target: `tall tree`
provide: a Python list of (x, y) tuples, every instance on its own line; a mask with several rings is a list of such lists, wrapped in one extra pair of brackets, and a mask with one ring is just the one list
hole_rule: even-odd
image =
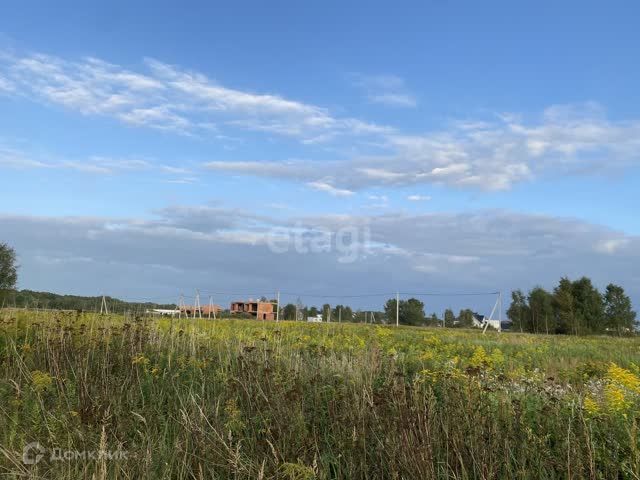
[(5, 291), (11, 290), (16, 287), (17, 279), (17, 268), (15, 251), (8, 245), (4, 243), (0, 243), (0, 298), (5, 297)]
[(284, 320), (296, 320), (296, 305), (290, 303), (286, 305), (285, 306), (283, 310), (283, 316)]
[(455, 323), (455, 316), (452, 310), (450, 309), (446, 309), (444, 313), (444, 325), (449, 328), (454, 327)]
[(554, 311), (553, 306), (553, 296), (543, 288), (536, 287), (529, 292), (528, 299), (528, 309), (531, 321), (530, 327), (529, 331), (536, 333), (555, 333), (556, 328)]
[(573, 295), (575, 302), (575, 309), (576, 319), (579, 323), (580, 333), (599, 333), (604, 332), (605, 328), (604, 321), (604, 308), (602, 296), (598, 290), (593, 285), (590, 279), (586, 277), (583, 277), (573, 282)]
[(578, 327), (575, 312), (575, 303), (573, 295), (573, 287), (572, 282), (566, 277), (562, 277), (558, 285), (554, 290), (553, 302), (556, 321), (556, 333), (565, 334), (578, 334)]
[[(424, 303), (419, 300), (414, 298), (400, 301), (398, 310), (399, 316), (399, 323), (407, 325), (424, 325), (425, 321)], [(395, 323), (396, 317), (396, 299), (389, 299), (384, 306), (384, 312), (386, 317), (391, 323)]]
[(604, 299), (605, 321), (606, 326), (609, 331), (615, 332), (619, 335), (633, 331), (635, 326), (636, 312), (632, 310), (632, 306), (630, 298), (626, 295), (622, 287), (610, 283), (606, 288)]
[(353, 322), (353, 313), (352, 309), (348, 306), (336, 305), (334, 309), (332, 310), (331, 319), (332, 322)]
[(410, 298), (403, 304), (401, 300), (400, 309), (400, 321), (405, 324), (417, 326), (418, 325), (424, 325), (425, 321), (424, 304), (422, 301), (414, 298)]
[(526, 297), (521, 290), (516, 290), (511, 293), (512, 301), (507, 313), (507, 317), (511, 320), (513, 330), (518, 330), (522, 332), (529, 331), (528, 326), (528, 319), (530, 319)]
[[(400, 310), (396, 308), (397, 303), (396, 299), (392, 298), (387, 301), (384, 306), (384, 310), (386, 318), (389, 319), (390, 323), (396, 323), (396, 312)], [(401, 301), (399, 306), (401, 306), (403, 301)]]
[(456, 326), (468, 328), (472, 326), (473, 324), (473, 311), (469, 309), (462, 309), (459, 314), (458, 319), (458, 325)]
[[(329, 319), (331, 312), (331, 306), (328, 304), (324, 304), (322, 308), (322, 318), (324, 322), (326, 322), (330, 320), (330, 317)], [(335, 319), (331, 319), (332, 320), (334, 320)]]

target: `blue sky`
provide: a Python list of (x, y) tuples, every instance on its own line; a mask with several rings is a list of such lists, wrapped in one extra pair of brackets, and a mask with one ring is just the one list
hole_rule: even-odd
[[(128, 298), (173, 297), (181, 290), (270, 292), (278, 289), (326, 294), (377, 291), (490, 291), (553, 285), (561, 275), (591, 275), (600, 287), (611, 281), (627, 287), (637, 305), (640, 300), (640, 225), (635, 214), (639, 184), (640, 118), (637, 20), (640, 8), (635, 2), (409, 2), (397, 4), (362, 2), (240, 2), (228, 3), (111, 2), (99, 5), (21, 1), (5, 5), (0, 16), (0, 198), (0, 240), (15, 244), (22, 265), (20, 287), (87, 294), (104, 292)], [(285, 254), (275, 252), (270, 243), (276, 233), (307, 238), (320, 230), (335, 240), (349, 227), (359, 234), (357, 260), (345, 262), (334, 244), (317, 252), (300, 253), (293, 245)]]

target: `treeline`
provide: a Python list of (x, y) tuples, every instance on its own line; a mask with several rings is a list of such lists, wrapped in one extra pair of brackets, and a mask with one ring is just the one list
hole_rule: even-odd
[[(0, 292), (0, 306), (22, 308), (56, 309), (65, 310), (100, 311), (100, 307), (102, 300), (101, 296), (93, 297), (70, 295), (63, 295), (47, 292), (40, 292), (28, 290), (6, 290)], [(109, 297), (105, 297), (106, 302), (110, 312), (137, 311), (141, 312), (149, 308), (176, 308), (176, 304), (157, 304), (148, 302), (142, 303), (127, 302), (116, 298)]]
[(286, 304), (281, 311), (281, 318), (285, 320), (307, 320), (307, 318), (321, 316), (323, 321), (363, 323), (395, 324), (397, 313), (399, 318), (399, 323), (403, 325), (461, 328), (474, 326), (474, 316), (481, 317), (469, 309), (461, 309), (457, 317), (451, 309), (445, 310), (444, 315), (441, 319), (435, 312), (430, 315), (425, 314), (425, 306), (423, 302), (415, 298), (404, 299), (400, 300), (399, 308), (396, 308), (396, 299), (391, 298), (385, 303), (383, 311), (359, 310), (353, 310), (350, 306), (325, 304), (321, 307), (312, 306), (308, 307), (301, 304)]
[(634, 332), (636, 327), (636, 314), (632, 309), (632, 303), (622, 287), (612, 284), (607, 285), (604, 293), (600, 292), (586, 276), (574, 281), (563, 277), (553, 291), (549, 292), (541, 287), (535, 287), (526, 295), (520, 290), (513, 291), (511, 304), (506, 314), (512, 322), (512, 330), (533, 333), (584, 335), (605, 333), (622, 335)]

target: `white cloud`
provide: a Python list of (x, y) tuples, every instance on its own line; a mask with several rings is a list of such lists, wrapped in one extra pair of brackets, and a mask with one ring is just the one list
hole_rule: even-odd
[(416, 107), (417, 103), (416, 99), (412, 96), (408, 94), (396, 93), (383, 93), (381, 94), (373, 94), (368, 97), (371, 102), (385, 105), (389, 106), (400, 107)]
[(596, 243), (595, 248), (597, 251), (608, 254), (613, 254), (619, 251), (628, 245), (630, 242), (629, 238), (616, 238), (612, 239), (608, 239), (602, 240)]
[[(502, 115), (496, 120), (453, 122), (447, 129), (416, 135), (393, 133), (380, 136), (390, 153), (376, 156), (358, 156), (345, 160), (316, 162), (308, 161), (288, 162), (277, 166), (271, 165), (247, 172), (253, 175), (268, 175), (306, 182), (312, 181), (320, 175), (330, 175), (334, 180), (330, 183), (335, 187), (354, 191), (367, 188), (437, 184), (451, 187), (481, 190), (508, 190), (518, 183), (531, 181), (545, 176), (607, 174), (640, 165), (640, 120), (617, 122), (607, 119), (599, 109), (574, 106), (554, 106), (544, 111), (538, 121), (523, 121), (516, 115)], [(231, 163), (224, 167), (220, 163), (211, 167), (242, 173), (242, 165)]]
[[(528, 182), (547, 175), (577, 175), (606, 173), (639, 165), (640, 156), (640, 120), (615, 121), (608, 118), (603, 108), (594, 103), (550, 106), (534, 118), (517, 113), (502, 113), (489, 118), (474, 118), (454, 121), (436, 130), (410, 134), (391, 127), (360, 119), (334, 115), (327, 108), (275, 94), (249, 92), (224, 86), (203, 74), (151, 59), (145, 60), (142, 72), (92, 58), (71, 61), (44, 54), (17, 55), (0, 52), (1, 86), (3, 93), (70, 109), (86, 115), (109, 116), (127, 124), (193, 136), (205, 136), (225, 142), (231, 139), (226, 131), (247, 130), (295, 138), (306, 145), (330, 142), (340, 143), (333, 151), (350, 152), (330, 161), (213, 161), (205, 165), (208, 169), (233, 173), (283, 178), (307, 184), (329, 176), (333, 181), (324, 182), (337, 191), (355, 191), (368, 188), (436, 184), (457, 188), (483, 190), (506, 190), (521, 182)], [(369, 93), (407, 103), (405, 82), (399, 77), (390, 75), (352, 75), (352, 82)], [(14, 156), (2, 159), (5, 165), (38, 166), (31, 159)]]
[(381, 104), (392, 107), (399, 107), (412, 108), (417, 106), (418, 102), (414, 95), (407, 90), (405, 83), (403, 79), (394, 75), (374, 75), (352, 74), (350, 77), (353, 85), (363, 90), (368, 101), (372, 103)]
[(13, 84), (7, 79), (0, 75), (0, 94), (3, 91), (7, 92), (11, 92), (15, 89), (14, 88)]
[(367, 197), (368, 199), (387, 203), (389, 199), (387, 195), (368, 195)]
[(38, 53), (21, 56), (0, 52), (0, 68), (4, 71), (0, 81), (0, 90), (30, 98), (35, 101), (56, 105), (88, 115), (101, 115), (113, 117), (129, 125), (152, 128), (187, 135), (206, 136), (223, 128), (259, 131), (295, 137), (304, 142), (324, 142), (343, 136), (354, 137), (393, 133), (393, 129), (356, 119), (331, 115), (328, 109), (308, 103), (285, 98), (279, 95), (254, 93), (226, 87), (199, 73), (152, 59), (145, 59), (146, 73), (141, 73), (91, 57), (73, 61)]
[(407, 200), (415, 202), (425, 201), (429, 201), (433, 198), (430, 196), (417, 194), (414, 194), (407, 196)]
[(350, 196), (354, 194), (354, 192), (346, 189), (337, 188), (330, 184), (324, 181), (313, 181), (306, 184), (313, 189), (320, 191), (325, 192), (333, 196), (343, 197)]
[(95, 155), (74, 160), (60, 159), (54, 155), (30, 154), (14, 148), (8, 147), (0, 143), (0, 166), (20, 170), (40, 169), (63, 170), (71, 170), (87, 174), (106, 175), (124, 174), (134, 172), (157, 172), (167, 174), (187, 174), (191, 171), (185, 168), (162, 165), (157, 165), (150, 160), (138, 158), (116, 158)]

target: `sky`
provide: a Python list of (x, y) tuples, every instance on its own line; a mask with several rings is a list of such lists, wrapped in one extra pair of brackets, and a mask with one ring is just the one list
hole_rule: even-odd
[(306, 304), (349, 303), (359, 308), (379, 309), (391, 293), (484, 293), (488, 295), (423, 297), (428, 312), (468, 306), (488, 314), (499, 290), (507, 300), (512, 289), (553, 288), (561, 277), (589, 276), (601, 290), (610, 282), (622, 285), (640, 307), (640, 226), (636, 210), (640, 180), (640, 76), (637, 2), (323, 2), (32, 2), (5, 2), (0, 18), (0, 241), (14, 246), (20, 259), (19, 288), (165, 302), (199, 291), (223, 304), (236, 297), (282, 294), (283, 302), (299, 300)]

